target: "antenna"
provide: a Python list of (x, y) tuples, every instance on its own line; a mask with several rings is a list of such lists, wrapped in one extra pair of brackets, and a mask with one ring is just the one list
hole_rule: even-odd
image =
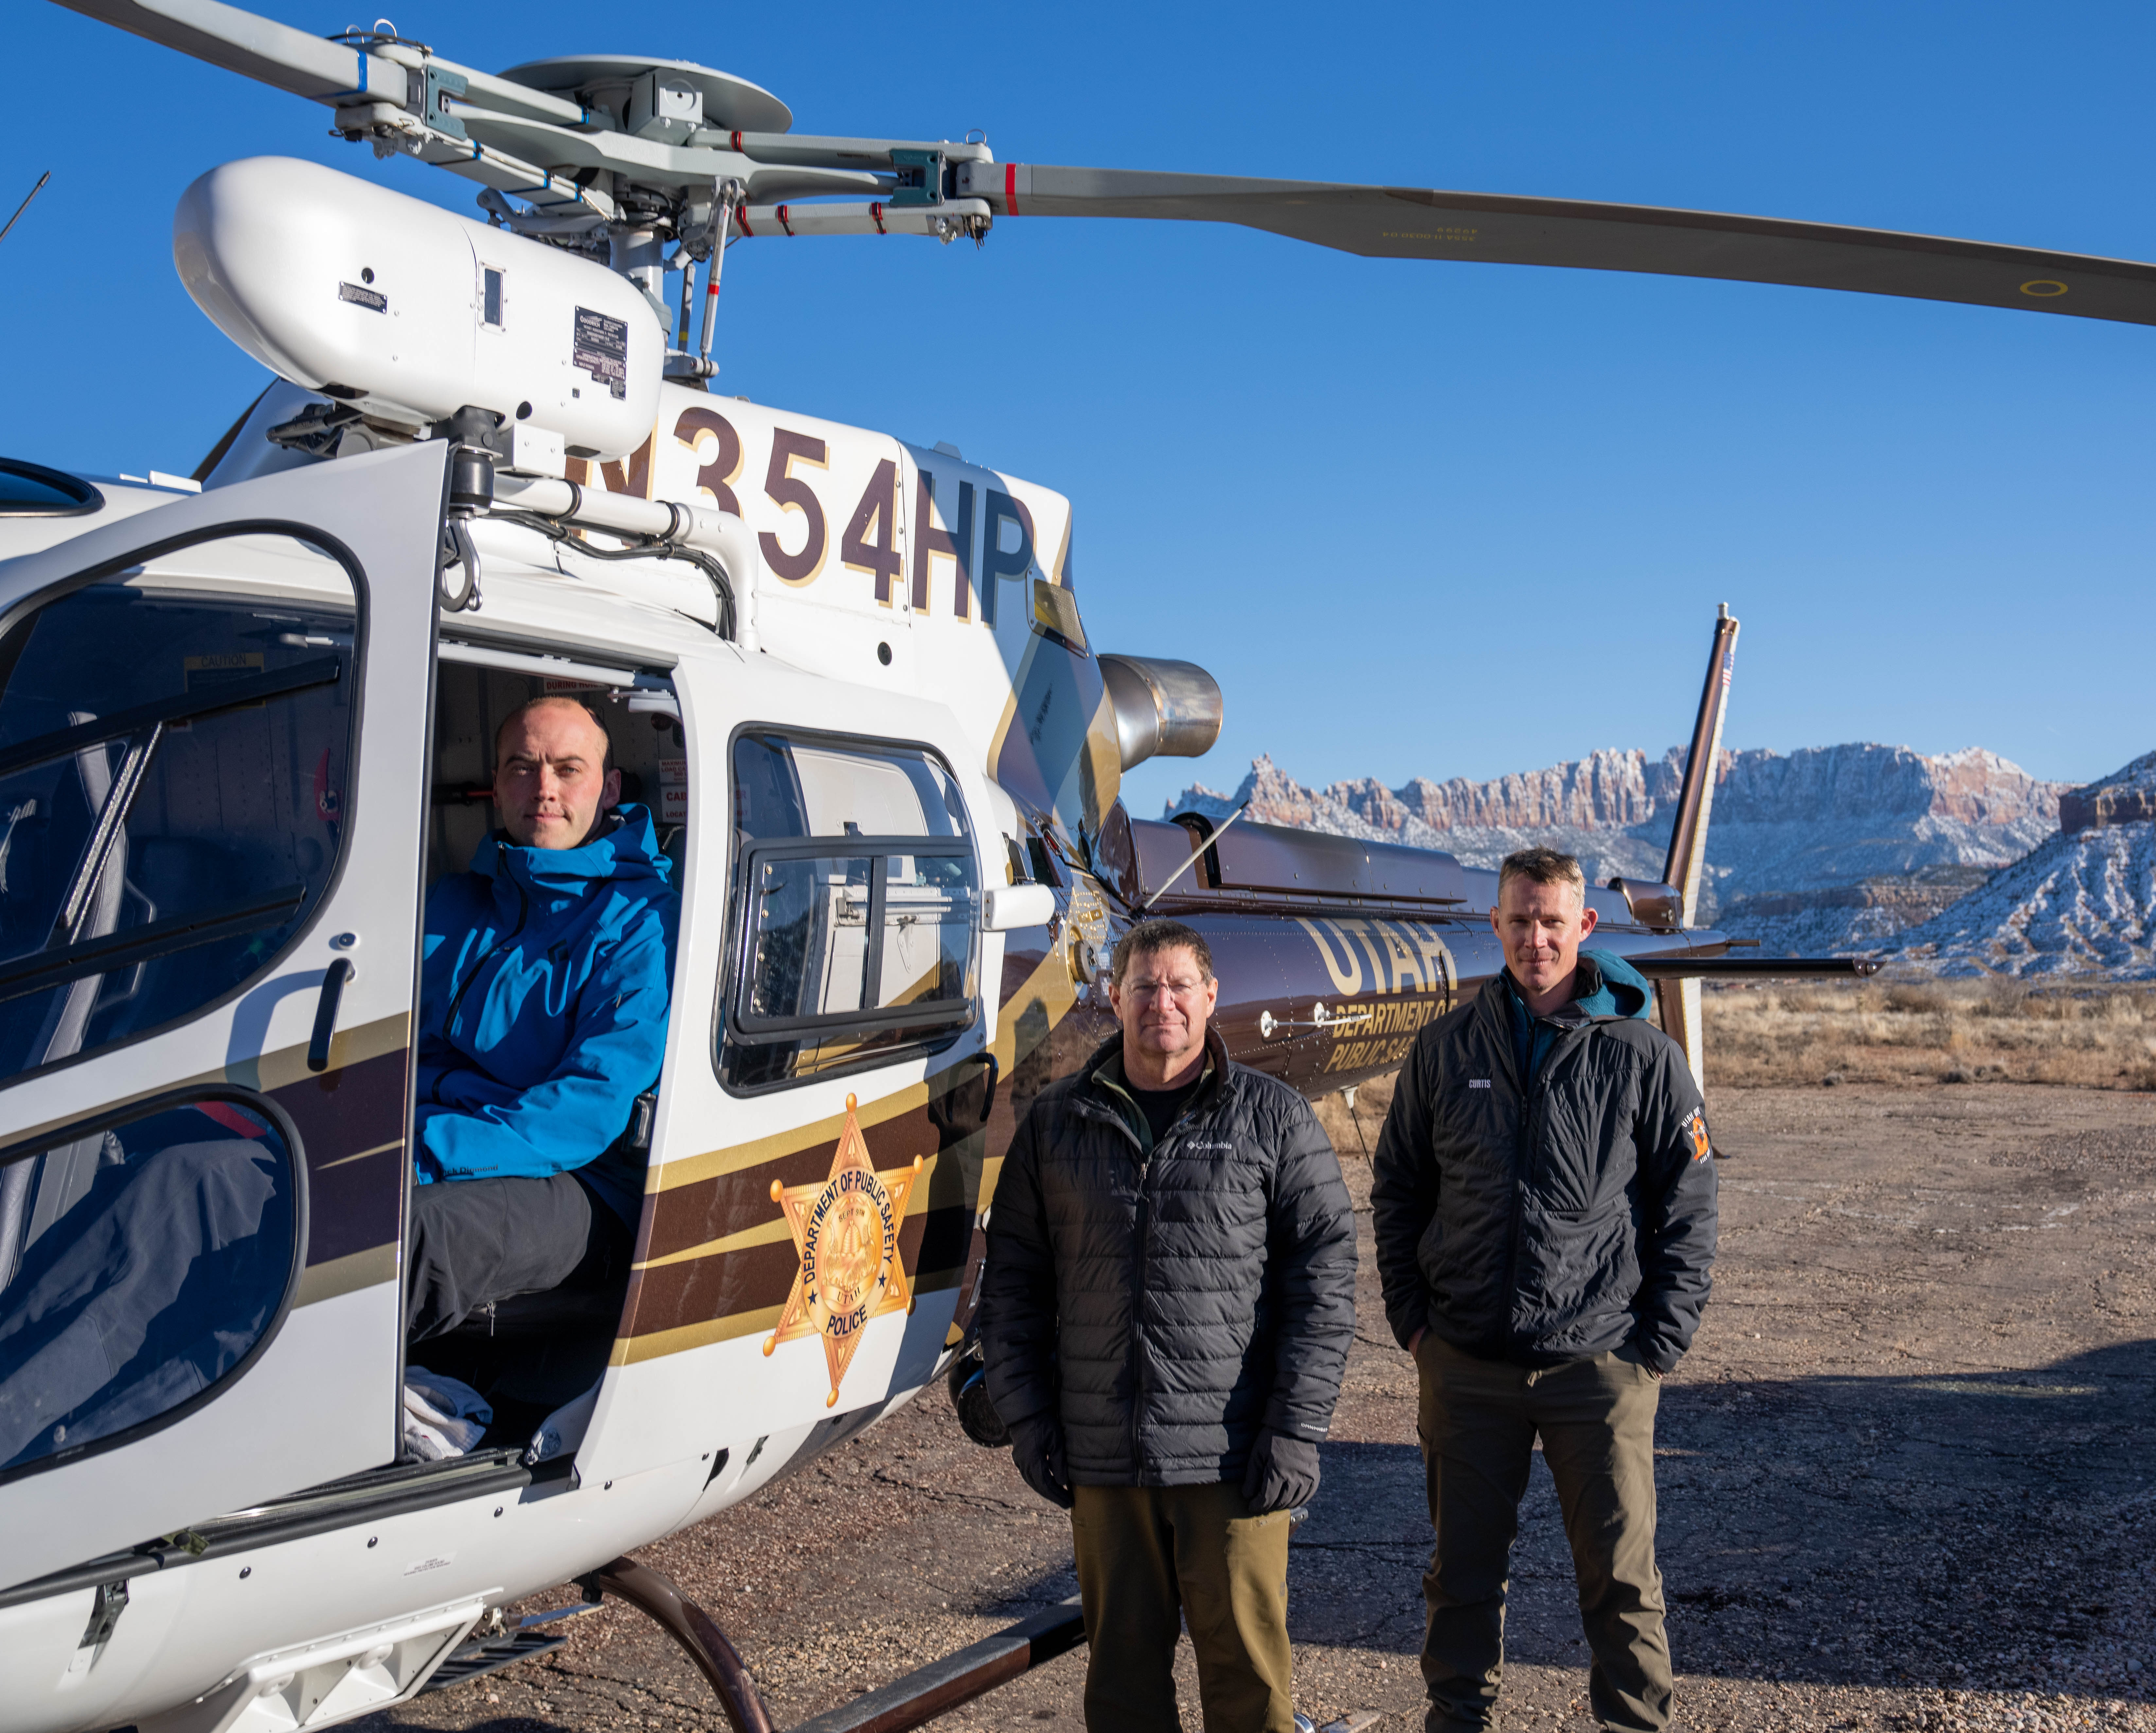
[(22, 215), (50, 179), (51, 171), (45, 171), (4, 226), (0, 226), (0, 240), (3, 240)]
[(1209, 834), (1198, 848), (1174, 869), (1140, 906), (1141, 915), (1149, 910), (1188, 869), (1216, 843), (1222, 833), (1249, 811), (1251, 802), (1246, 800)]

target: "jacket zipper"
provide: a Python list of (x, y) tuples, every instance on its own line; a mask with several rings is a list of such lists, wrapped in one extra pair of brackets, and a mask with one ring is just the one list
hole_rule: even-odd
[[(1507, 1346), (1516, 1346), (1511, 1310), (1517, 1286), (1517, 1257), (1523, 1222), (1522, 1193), (1528, 1159), (1533, 1149), (1537, 1113), (1547, 1094), (1547, 1077), (1563, 1049), (1584, 1029), (1592, 1027), (1591, 1023), (1567, 1032), (1564, 1041), (1554, 1045), (1522, 1092), (1524, 1105), (1521, 1135), (1517, 1140), (1505, 1283), (1507, 1315), (1502, 1329)], [(1508, 1061), (1513, 1060), (1509, 1028), (1501, 1055)], [(1530, 1057), (1532, 1061), (1533, 1018), (1530, 1020)]]
[(1146, 1361), (1143, 1343), (1143, 1315), (1147, 1276), (1147, 1233), (1149, 1223), (1149, 1194), (1147, 1187), (1151, 1156), (1142, 1156), (1137, 1165), (1139, 1187), (1135, 1213), (1135, 1242), (1137, 1274), (1134, 1285), (1132, 1338), (1135, 1387), (1132, 1413), (1132, 1457), (1142, 1485), (1146, 1469), (1142, 1443), (1142, 1418), (1147, 1392)]
[[(1081, 1096), (1078, 1110), (1112, 1123), (1137, 1153), (1138, 1191), (1134, 1213), (1134, 1260), (1136, 1273), (1133, 1284), (1131, 1348), (1134, 1381), (1131, 1434), (1131, 1455), (1143, 1485), (1145, 1469), (1141, 1438), (1141, 1420), (1147, 1387), (1143, 1346), (1143, 1310), (1147, 1275), (1147, 1233), (1150, 1210), (1148, 1182), (1152, 1157), (1160, 1152), (1161, 1142), (1157, 1142), (1151, 1155), (1145, 1152), (1120, 1112), (1105, 1111), (1097, 1103), (1085, 1103)], [(1188, 1104), (1163, 1137), (1163, 1141), (1183, 1125), (1193, 1104)]]
[(1532, 1147), (1535, 1114), (1539, 1093), (1537, 1084), (1531, 1083), (1523, 1093), (1522, 1125), (1516, 1144), (1504, 1289), (1506, 1315), (1502, 1325), (1502, 1338), (1508, 1347), (1514, 1344), (1513, 1308), (1517, 1295), (1517, 1259), (1523, 1222), (1523, 1189), (1528, 1157)]
[(1151, 1161), (1188, 1120), (1193, 1103), (1188, 1103), (1149, 1155), (1142, 1155), (1138, 1163), (1139, 1189), (1135, 1215), (1137, 1276), (1133, 1296), (1132, 1343), (1135, 1374), (1135, 1399), (1132, 1405), (1132, 1457), (1143, 1485), (1146, 1469), (1141, 1440), (1141, 1421), (1147, 1386), (1143, 1340), (1143, 1308), (1147, 1284), (1150, 1200), (1148, 1184)]
[[(1531, 1146), (1534, 1104), (1532, 1081), (1521, 1076), (1510, 1022), (1509, 1004), (1496, 1016), (1500, 1024), (1496, 1042), (1499, 1062), (1509, 1073), (1522, 1105), (1522, 1123), (1515, 1141), (1514, 1168), (1509, 1200), (1510, 1212), (1502, 1296), (1505, 1310), (1499, 1326), (1500, 1344), (1509, 1346), (1513, 1334), (1512, 1320), (1522, 1213), (1522, 1190), (1527, 1153)], [(1532, 1024), (1529, 1056), (1532, 1060)]]
[(521, 884), (516, 884), (520, 901), (519, 913), (513, 928), (483, 953), (463, 982), (455, 990), (444, 1018), (443, 1037), (445, 1041), (450, 1039), (455, 1018), (463, 998), (490, 962), (521, 933), (528, 920), (529, 896)]

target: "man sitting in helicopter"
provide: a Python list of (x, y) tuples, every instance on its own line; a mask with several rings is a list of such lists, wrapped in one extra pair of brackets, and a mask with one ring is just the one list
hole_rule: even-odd
[(501, 827), (478, 849), (469, 871), (444, 877), (428, 896), (423, 945), (413, 1202), (408, 1286), (408, 1336), (415, 1341), (442, 1334), (508, 1298), (577, 1282), (598, 1284), (625, 1269), (643, 1190), (642, 1157), (619, 1149), (640, 1095), (659, 1079), (665, 1039), (678, 905), (648, 808), (619, 803), (621, 781), (604, 728), (579, 700), (550, 695), (520, 705), (496, 731), (495, 798)]

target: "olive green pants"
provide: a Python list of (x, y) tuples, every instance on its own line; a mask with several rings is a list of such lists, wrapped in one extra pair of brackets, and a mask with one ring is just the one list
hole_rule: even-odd
[(1428, 1616), (1420, 1666), (1430, 1696), (1426, 1728), (1445, 1733), (1487, 1726), (1500, 1689), (1508, 1561), (1537, 1434), (1558, 1495), (1573, 1561), (1584, 1633), (1591, 1651), (1590, 1702), (1596, 1718), (1607, 1728), (1656, 1733), (1671, 1721), (1672, 1682), (1661, 1582), (1653, 1555), (1656, 1508), (1652, 1437), (1660, 1383), (1629, 1348), (1541, 1370), (1475, 1358), (1426, 1333), (1414, 1354), (1420, 1377), (1419, 1428), (1436, 1547), (1424, 1582)]
[(1217, 1484), (1168, 1488), (1075, 1487), (1072, 1521), (1076, 1566), (1090, 1650), (1084, 1705), (1089, 1733), (1182, 1733), (1172, 1669), (1180, 1627), (1187, 1622), (1196, 1659), (1204, 1733), (1293, 1733), (1290, 1646), (1286, 1622), (1290, 1522), (1286, 1511), (1253, 1516), (1236, 1486)]

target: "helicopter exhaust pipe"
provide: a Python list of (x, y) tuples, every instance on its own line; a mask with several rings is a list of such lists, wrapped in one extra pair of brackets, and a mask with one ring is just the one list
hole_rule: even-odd
[(1114, 710), (1122, 769), (1127, 771), (1154, 756), (1197, 757), (1208, 751), (1217, 741), (1224, 720), (1224, 700), (1219, 684), (1204, 669), (1185, 661), (1101, 654), (1097, 661)]

